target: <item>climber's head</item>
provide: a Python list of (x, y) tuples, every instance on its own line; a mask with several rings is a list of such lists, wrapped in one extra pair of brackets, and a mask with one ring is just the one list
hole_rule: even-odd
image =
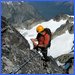
[(39, 25), (38, 27), (37, 25), (36, 31), (39, 33), (43, 31), (44, 29), (45, 28), (41, 25)]

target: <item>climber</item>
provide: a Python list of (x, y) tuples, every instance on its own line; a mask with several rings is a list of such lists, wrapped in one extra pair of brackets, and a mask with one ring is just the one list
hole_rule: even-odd
[[(51, 43), (51, 30), (49, 28), (45, 28), (41, 25), (37, 26), (36, 30), (38, 34), (37, 35), (36, 39), (31, 39), (31, 41), (32, 41), (34, 45), (34, 49), (38, 50), (36, 51), (41, 50), (41, 52), (43, 55), (45, 61), (49, 61), (49, 57), (47, 55), (47, 49), (50, 47)], [(38, 44), (35, 42), (38, 41)]]

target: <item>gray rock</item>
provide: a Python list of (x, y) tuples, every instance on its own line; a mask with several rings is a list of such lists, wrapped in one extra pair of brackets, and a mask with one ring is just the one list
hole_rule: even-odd
[(68, 30), (70, 34), (73, 34), (74, 32), (74, 24), (70, 22), (74, 22), (72, 21), (67, 20), (65, 24), (62, 25), (58, 28), (56, 30), (53, 34), (53, 38), (54, 38), (65, 33), (65, 31), (67, 31)]
[[(3, 57), (13, 63), (13, 65), (20, 65), (23, 60), (24, 54), (25, 52), (24, 51), (27, 50), (27, 48), (29, 48), (30, 47), (27, 41), (14, 27), (8, 25), (3, 27), (2, 30), (5, 28), (6, 28), (6, 31), (2, 31), (2, 59)], [(4, 68), (3, 68), (3, 73), (8, 73), (8, 70), (4, 70), (5, 67), (7, 66), (3, 64), (4, 65)], [(7, 23), (3, 23), (3, 20), (2, 20), (2, 25)], [(5, 61), (2, 62), (6, 64), (6, 62)], [(10, 73), (10, 70), (9, 70)], [(11, 67), (9, 66), (9, 67)], [(4, 60), (4, 59), (3, 59)], [(8, 64), (9, 65), (9, 64)]]
[(64, 63), (70, 59), (70, 58), (74, 57), (74, 54), (64, 54), (60, 56), (56, 58), (56, 59), (62, 63)]
[(68, 21), (70, 22), (74, 22), (74, 17), (69, 17)]
[(58, 14), (60, 15), (56, 15), (53, 19), (55, 19), (53, 20), (58, 22), (62, 19), (65, 20), (69, 18), (70, 17), (66, 14)]

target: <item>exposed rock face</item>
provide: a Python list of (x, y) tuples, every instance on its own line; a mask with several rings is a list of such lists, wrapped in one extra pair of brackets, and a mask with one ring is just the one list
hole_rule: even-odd
[(53, 19), (58, 22), (62, 19), (64, 20), (69, 18), (70, 17), (66, 14), (59, 14), (61, 15), (56, 15)]
[(57, 60), (61, 62), (61, 63), (65, 63), (67, 61), (71, 58), (75, 56), (72, 54), (64, 54), (62, 55), (58, 57), (57, 56)]
[[(56, 58), (58, 59), (55, 59), (61, 63), (66, 64), (64, 65), (63, 66), (64, 71), (66, 71), (66, 73), (73, 74), (74, 72), (74, 54), (66, 54), (62, 55)], [(69, 68), (66, 69), (67, 64), (69, 64)]]
[(39, 14), (37, 10), (32, 6), (30, 5), (26, 2), (2, 2), (2, 16), (6, 17), (9, 23), (12, 23), (10, 24), (16, 27), (24, 28), (24, 27), (28, 29), (29, 29), (29, 28), (32, 24), (36, 22), (40, 22), (44, 20), (43, 19)]
[[(5, 73), (9, 73), (10, 72), (10, 68), (8, 68), (12, 66), (16, 67), (16, 66), (21, 64), (23, 61), (24, 56), (25, 58), (24, 53), (24, 51), (28, 50), (26, 49), (29, 48), (29, 45), (27, 41), (15, 28), (8, 25), (5, 24), (7, 24), (5, 20), (2, 18), (2, 24), (3, 28), (2, 29), (2, 57), (3, 61), (2, 59), (3, 63), (3, 67), (4, 65), (3, 72)], [(8, 64), (9, 62), (10, 64), (11, 65)], [(6, 25), (3, 25), (4, 24)], [(12, 68), (13, 70), (13, 67)]]
[[(67, 16), (63, 15), (67, 18), (63, 18), (66, 20), (67, 19), (66, 23), (62, 25), (58, 28), (56, 30), (53, 34), (53, 38), (57, 37), (58, 36), (63, 34), (63, 32), (64, 34), (67, 29), (71, 35), (72, 34), (74, 33), (74, 22), (73, 24), (74, 20), (74, 17), (70, 17), (66, 15)], [(60, 17), (57, 18), (61, 20), (63, 17), (62, 15), (60, 19)], [(57, 20), (56, 19), (56, 21), (57, 21)]]
[[(50, 73), (48, 74), (57, 73), (63, 73), (63, 72), (62, 68), (58, 67), (57, 63), (54, 62), (56, 61), (52, 62), (54, 61), (47, 62), (48, 67), (44, 68), (43, 63), (44, 65), (44, 61), (42, 59), (41, 61), (41, 56), (35, 51), (29, 51), (30, 55), (30, 59), (32, 59), (31, 61), (22, 68), (22, 73), (27, 73), (32, 74), (33, 73), (38, 74), (36, 73), (41, 74), (43, 73), (46, 74)], [(32, 58), (32, 57), (33, 57), (34, 58)]]

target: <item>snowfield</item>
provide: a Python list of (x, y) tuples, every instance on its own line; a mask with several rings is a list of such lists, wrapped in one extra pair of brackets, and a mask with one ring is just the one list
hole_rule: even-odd
[[(73, 45), (74, 35), (75, 34), (69, 34), (69, 33), (67, 30), (65, 33), (57, 37), (51, 41), (51, 46), (52, 47), (48, 48), (48, 56), (50, 56), (50, 55), (54, 57), (55, 58), (63, 54), (66, 54), (70, 52)], [(37, 25), (31, 29), (29, 30), (24, 29), (26, 28), (22, 29), (18, 29), (18, 30), (28, 41), (30, 45), (30, 49), (33, 49), (33, 44), (31, 40), (30, 39), (32, 38), (36, 38), (37, 32), (36, 33), (36, 28), (39, 24)], [(57, 22), (52, 19), (50, 21), (44, 22), (40, 24), (42, 25), (46, 28), (46, 27), (51, 29), (52, 32), (56, 32), (54, 31), (58, 28), (63, 24), (65, 24), (67, 20), (61, 20), (58, 22)]]
[(71, 52), (71, 49), (73, 45), (74, 35), (73, 34), (69, 34), (69, 32), (67, 30), (64, 34), (57, 37), (51, 41), (51, 46), (49, 50), (48, 48), (48, 57), (50, 55), (54, 57), (54, 58), (59, 56), (63, 54), (67, 54), (67, 53)]

